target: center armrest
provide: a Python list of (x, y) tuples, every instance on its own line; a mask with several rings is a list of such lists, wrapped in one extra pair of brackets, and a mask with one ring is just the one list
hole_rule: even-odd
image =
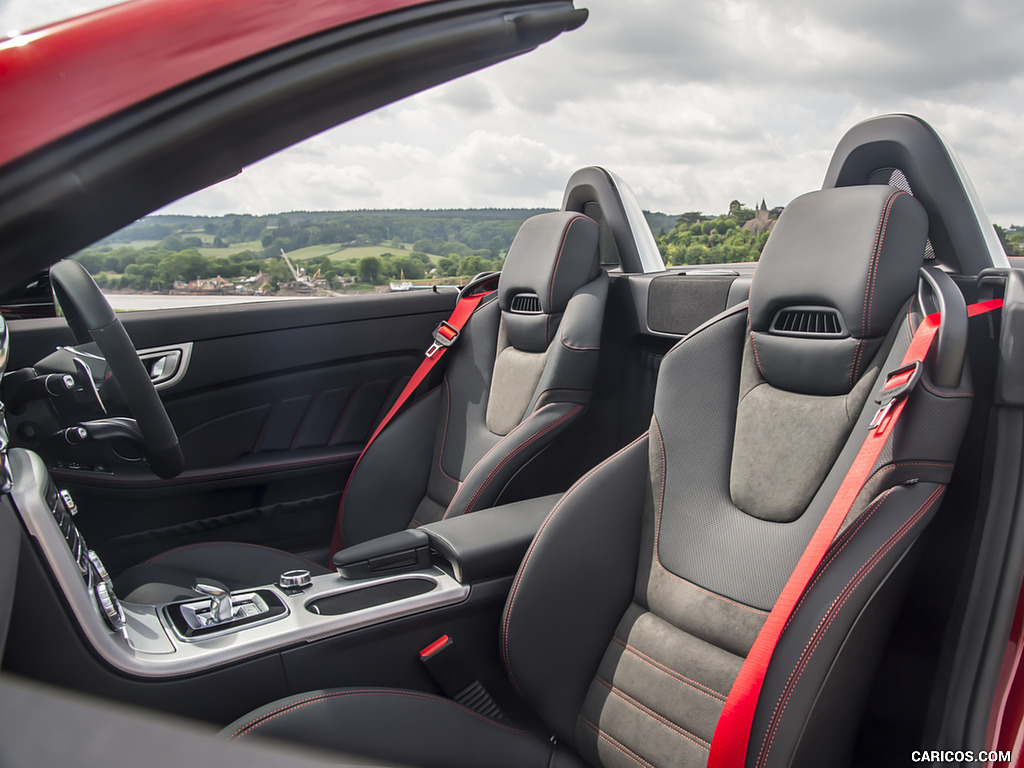
[(424, 525), (415, 530), (426, 533), (434, 550), (451, 564), (456, 579), (463, 584), (515, 574), (538, 529), (563, 494), (553, 494), (482, 510), (469, 514)]

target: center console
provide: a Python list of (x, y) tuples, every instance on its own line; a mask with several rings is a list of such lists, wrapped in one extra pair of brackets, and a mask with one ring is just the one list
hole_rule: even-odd
[(86, 642), (109, 666), (131, 677), (160, 679), (190, 675), (238, 663), (269, 652), (298, 646), (463, 602), (468, 598), (474, 581), (512, 575), (556, 497), (546, 497), (477, 513), (366, 543), (338, 567), (342, 574), (310, 576), (308, 572), (286, 572), (278, 582), (232, 593), (215, 583), (199, 582), (196, 598), (163, 605), (139, 605), (118, 600), (100, 557), (89, 548), (75, 524), (76, 506), (68, 492), (57, 490), (41, 458), (30, 450), (14, 449), (8, 453), (8, 468), (15, 479), (11, 494), (28, 533), (35, 540)]

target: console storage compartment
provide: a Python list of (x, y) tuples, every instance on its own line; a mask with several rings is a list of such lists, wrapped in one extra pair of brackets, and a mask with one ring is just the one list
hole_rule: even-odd
[(449, 563), (456, 580), (464, 584), (515, 574), (539, 528), (563, 494), (555, 494), (512, 503), (425, 525), (415, 530), (425, 533), (437, 554)]

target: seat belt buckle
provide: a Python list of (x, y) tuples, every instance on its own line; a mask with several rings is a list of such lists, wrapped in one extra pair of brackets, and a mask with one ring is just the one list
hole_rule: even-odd
[(505, 719), (505, 714), (468, 665), (448, 635), (443, 635), (420, 651), (420, 658), (437, 685), (447, 697), (457, 703), (491, 719), (500, 720)]
[(887, 374), (885, 382), (875, 398), (875, 402), (880, 404), (880, 408), (875, 415), (869, 425), (870, 429), (880, 428), (885, 422), (895, 402), (906, 396), (915, 388), (923, 373), (923, 365), (919, 360), (891, 371)]
[(433, 332), (433, 342), (424, 355), (429, 358), (433, 358), (439, 349), (450, 347), (458, 338), (460, 334), (459, 330), (446, 321), (441, 321)]

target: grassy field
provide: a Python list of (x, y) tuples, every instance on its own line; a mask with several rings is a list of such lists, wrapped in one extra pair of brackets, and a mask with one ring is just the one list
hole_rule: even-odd
[(332, 260), (339, 261), (343, 261), (351, 259), (359, 259), (369, 256), (374, 256), (379, 257), (387, 252), (394, 255), (408, 254), (409, 251), (395, 248), (391, 246), (361, 246), (340, 248), (340, 244), (335, 252), (331, 254)]
[[(261, 252), (263, 248), (262, 244), (258, 241), (250, 241), (231, 245), (223, 248), (215, 248), (211, 246), (206, 246), (196, 249), (201, 255), (207, 258), (224, 258), (236, 253), (246, 251), (250, 251), (258, 256)], [(203, 242), (207, 242), (208, 236)]]
[(298, 261), (313, 258), (320, 258), (327, 256), (334, 258), (341, 249), (341, 244), (318, 244), (295, 250), (288, 253), (289, 258)]
[[(379, 256), (389, 253), (393, 255), (408, 255), (411, 251), (411, 244), (405, 244), (405, 250), (391, 246), (369, 246), (343, 247), (340, 243), (308, 246), (288, 253), (289, 258), (297, 262), (313, 258), (329, 257), (334, 261), (340, 261), (363, 258), (367, 256)], [(197, 249), (200, 254), (207, 258), (224, 258), (236, 253), (250, 251), (257, 255), (262, 252), (263, 247), (260, 241), (248, 241), (221, 248), (206, 246)], [(137, 250), (158, 245), (161, 241), (153, 240), (136, 240), (127, 244)], [(428, 254), (432, 264), (436, 265), (440, 256)], [(212, 236), (193, 233), (202, 237), (204, 243), (212, 241)]]
[[(407, 244), (405, 249), (398, 249), (393, 246), (359, 246), (343, 248), (339, 245), (324, 245), (312, 246), (289, 253), (289, 257), (295, 259), (329, 256), (334, 261), (345, 261), (351, 259), (361, 259), (367, 256), (375, 256), (379, 257), (385, 254), (390, 254), (395, 256), (408, 255), (411, 251), (411, 244)], [(428, 254), (432, 264), (436, 265), (440, 256)], [(334, 249), (328, 252), (309, 252), (315, 249), (326, 249), (328, 248)]]

